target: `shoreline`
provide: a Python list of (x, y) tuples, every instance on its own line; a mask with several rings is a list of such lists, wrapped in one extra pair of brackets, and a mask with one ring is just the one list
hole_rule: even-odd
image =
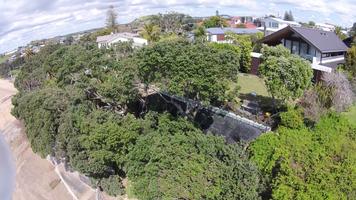
[(12, 200), (68, 200), (72, 199), (77, 200), (94, 200), (99, 199), (103, 200), (128, 199), (126, 195), (119, 197), (112, 197), (91, 187), (83, 181), (86, 177), (77, 172), (66, 171), (63, 163), (57, 163), (54, 158), (47, 156), (47, 158), (42, 158), (31, 150), (32, 149), (25, 133), (25, 128), (22, 122), (11, 115), (12, 104), (11, 99), (17, 92), (12, 81), (8, 80), (0, 79), (0, 133), (4, 143), (9, 147), (9, 155), (13, 162), (15, 174), (14, 184), (12, 190)]
[(5, 200), (11, 200), (15, 181), (15, 168), (14, 161), (12, 155), (10, 151), (10, 147), (9, 146), (3, 137), (3, 135), (0, 131), (0, 164), (1, 162), (0, 169), (0, 197), (4, 199)]
[(17, 200), (40, 200), (53, 199), (64, 200), (73, 199), (67, 190), (55, 171), (55, 168), (47, 160), (42, 158), (33, 152), (25, 134), (23, 125), (21, 122), (11, 115), (11, 110), (12, 106), (11, 101), (11, 97), (17, 93), (17, 91), (14, 87), (13, 83), (9, 80), (0, 79), (0, 131), (4, 140), (9, 147), (10, 152), (9, 153), (13, 161), (15, 173), (15, 179), (12, 196), (12, 199)]

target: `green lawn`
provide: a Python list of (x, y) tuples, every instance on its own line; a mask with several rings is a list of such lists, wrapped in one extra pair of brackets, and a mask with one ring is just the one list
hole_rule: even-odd
[[(230, 82), (229, 85), (229, 91), (233, 91), (236, 86), (240, 88), (238, 92), (240, 94), (234, 99), (234, 103), (236, 103), (236, 106), (239, 107), (242, 100), (257, 100), (259, 103), (261, 107), (265, 108), (269, 107), (272, 103), (272, 101), (267, 89), (264, 83), (263, 79), (262, 79), (257, 76), (249, 74), (245, 74), (241, 73), (238, 76), (238, 81), (236, 82)], [(252, 91), (258, 95), (255, 97), (251, 95)]]
[(0, 64), (4, 62), (8, 59), (9, 56), (0, 56)]
[(343, 113), (344, 115), (345, 116), (349, 119), (350, 123), (354, 124), (356, 127), (356, 105), (355, 105), (353, 106), (352, 106), (348, 112)]
[(242, 94), (248, 94), (252, 92), (258, 93), (256, 94), (258, 95), (264, 96), (267, 97), (271, 96), (269, 95), (266, 87), (263, 80), (257, 76), (249, 74), (244, 74), (240, 73), (238, 76), (238, 84), (240, 87), (240, 91), (238, 91)]

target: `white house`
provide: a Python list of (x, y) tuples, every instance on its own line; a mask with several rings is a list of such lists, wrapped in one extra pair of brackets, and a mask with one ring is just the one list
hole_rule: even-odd
[(325, 31), (329, 31), (334, 32), (335, 30), (335, 26), (330, 24), (324, 23), (316, 23), (315, 26), (315, 28)]
[(269, 35), (284, 28), (288, 26), (297, 27), (301, 27), (301, 24), (298, 23), (293, 21), (286, 21), (282, 19), (278, 18), (271, 17), (267, 17), (261, 20), (261, 27), (257, 28), (260, 30), (264, 32), (266, 37), (268, 35)]
[(98, 43), (98, 47), (100, 48), (105, 47), (110, 47), (112, 44), (120, 42), (127, 42), (132, 41), (133, 43), (133, 47), (141, 47), (148, 44), (148, 42), (146, 39), (139, 37), (139, 35), (131, 33), (123, 32), (125, 33), (121, 33), (106, 35), (97, 37), (97, 38), (96, 42)]
[(215, 28), (210, 28), (206, 29), (207, 41), (211, 42), (226, 43), (231, 43), (232, 41), (227, 40), (224, 36), (228, 33), (233, 33), (241, 35), (252, 35), (257, 33), (260, 32), (260, 31), (256, 29), (240, 28), (221, 28), (217, 27)]

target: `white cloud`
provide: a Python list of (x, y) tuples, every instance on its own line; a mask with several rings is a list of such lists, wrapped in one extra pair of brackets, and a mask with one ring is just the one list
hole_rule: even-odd
[(203, 16), (214, 15), (217, 8), (222, 14), (243, 15), (252, 15), (256, 16), (268, 14), (282, 14), (286, 10), (293, 10), (296, 19), (305, 21), (312, 20), (323, 22), (328, 18), (334, 23), (350, 26), (356, 19), (356, 0), (336, 0), (332, 1), (320, 0), (266, 0), (264, 1), (250, 0), (153, 0), (149, 1), (145, 0), (38, 0), (0, 0), (0, 52), (12, 49), (20, 45), (23, 45), (32, 40), (50, 37), (87, 29), (103, 26), (105, 21), (105, 14), (109, 5), (113, 5), (117, 8), (119, 15), (119, 21), (125, 23), (139, 16), (161, 12), (172, 11), (184, 12), (193, 16)]

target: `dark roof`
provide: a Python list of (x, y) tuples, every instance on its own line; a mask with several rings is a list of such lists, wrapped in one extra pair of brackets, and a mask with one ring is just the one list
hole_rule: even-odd
[(254, 34), (261, 31), (256, 29), (246, 28), (220, 28), (216, 27), (218, 28), (210, 28), (206, 29), (206, 33), (207, 32), (214, 35), (223, 34), (227, 33), (228, 32), (232, 32), (236, 34)]
[(317, 29), (301, 27), (293, 27), (289, 26), (285, 28), (269, 35), (264, 38), (263, 41), (268, 43), (269, 40), (274, 40), (279, 38), (279, 39), (284, 36), (290, 34), (290, 32), (294, 32), (306, 41), (312, 45), (320, 51), (324, 53), (330, 52), (334, 52), (347, 51), (348, 48), (344, 43), (334, 32), (324, 31)]

